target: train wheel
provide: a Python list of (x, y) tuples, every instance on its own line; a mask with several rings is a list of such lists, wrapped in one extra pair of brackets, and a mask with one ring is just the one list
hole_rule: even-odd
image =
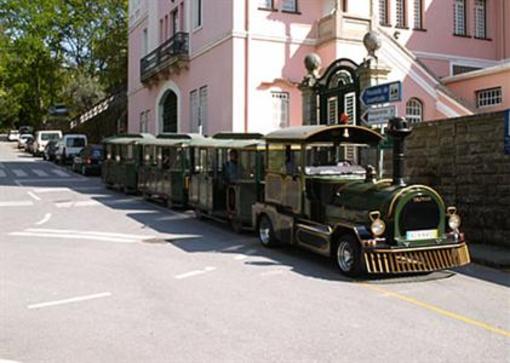
[(259, 239), (262, 245), (266, 247), (275, 247), (278, 243), (277, 239), (276, 239), (272, 223), (270, 219), (267, 215), (263, 214), (259, 219), (258, 228)]
[(337, 265), (343, 274), (351, 277), (355, 277), (361, 275), (362, 271), (361, 256), (361, 249), (359, 243), (351, 236), (345, 235), (347, 236), (341, 236), (339, 241), (337, 245), (336, 254), (336, 261)]

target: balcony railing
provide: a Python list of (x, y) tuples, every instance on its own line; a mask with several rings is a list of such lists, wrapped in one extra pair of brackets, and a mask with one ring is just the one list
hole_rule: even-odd
[(182, 65), (188, 62), (189, 48), (189, 34), (184, 32), (179, 32), (163, 43), (156, 49), (145, 56), (141, 60), (141, 81), (144, 82), (148, 80), (160, 72), (173, 66), (182, 67)]

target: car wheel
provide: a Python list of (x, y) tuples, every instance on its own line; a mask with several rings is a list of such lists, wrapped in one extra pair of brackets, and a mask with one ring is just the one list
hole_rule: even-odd
[(344, 275), (352, 277), (356, 277), (361, 275), (363, 271), (361, 261), (361, 249), (360, 244), (356, 241), (354, 237), (347, 235), (340, 237), (338, 244), (336, 245), (335, 258), (337, 266)]
[(264, 247), (273, 247), (278, 245), (278, 241), (275, 235), (274, 229), (271, 221), (269, 217), (264, 213), (259, 219), (258, 226), (258, 233), (259, 239), (261, 243)]

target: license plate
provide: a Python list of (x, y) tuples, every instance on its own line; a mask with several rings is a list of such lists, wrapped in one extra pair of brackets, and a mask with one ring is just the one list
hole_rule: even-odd
[(438, 232), (437, 228), (432, 230), (428, 230), (408, 231), (406, 233), (406, 239), (409, 240), (418, 240), (433, 239), (438, 237)]

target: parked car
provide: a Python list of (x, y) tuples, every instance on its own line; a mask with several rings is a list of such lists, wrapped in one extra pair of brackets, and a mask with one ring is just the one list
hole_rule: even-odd
[(89, 144), (82, 149), (73, 159), (72, 170), (80, 173), (83, 175), (90, 175), (88, 174), (100, 175), (101, 173), (102, 162), (104, 157), (103, 145)]
[(18, 131), (16, 130), (11, 130), (8, 132), (7, 139), (7, 140), (13, 142), (18, 140), (20, 135)]
[(29, 139), (33, 139), (35, 137), (31, 134), (21, 134), (18, 139), (18, 143), (17, 148), (20, 149), (24, 149), (24, 147), (26, 143)]
[(87, 136), (83, 134), (65, 134), (62, 138), (58, 140), (55, 153), (55, 159), (57, 162), (64, 163), (68, 161), (72, 161), (75, 156), (87, 145)]
[(53, 140), (57, 140), (61, 138), (62, 138), (62, 131), (58, 130), (42, 130), (37, 132), (36, 131), (33, 151), (34, 155), (39, 155), (43, 153), (45, 147), (49, 141)]
[(57, 145), (57, 140), (53, 140), (49, 142), (48, 142), (43, 152), (43, 159), (45, 160), (54, 161), (55, 159), (55, 153)]
[(28, 138), (24, 146), (24, 150), (29, 153), (34, 154), (34, 152), (35, 138)]

